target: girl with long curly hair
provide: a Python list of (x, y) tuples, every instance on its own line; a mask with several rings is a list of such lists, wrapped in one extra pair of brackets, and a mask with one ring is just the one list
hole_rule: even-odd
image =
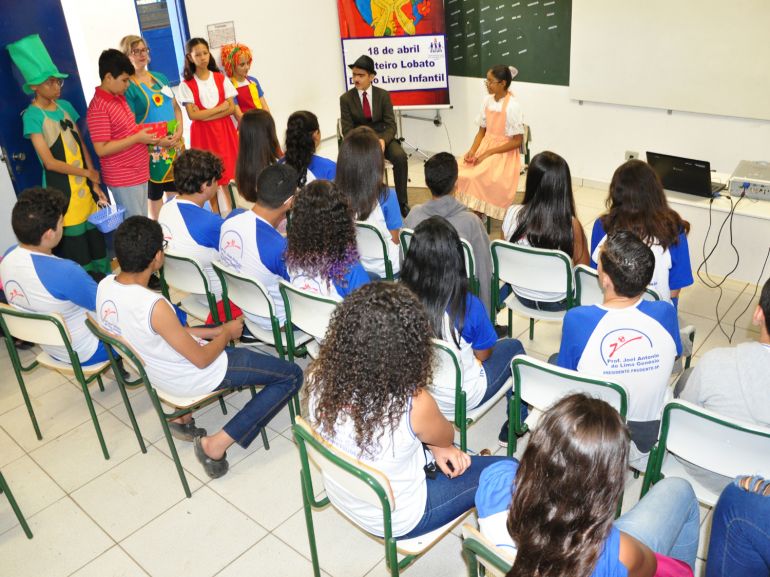
[(687, 236), (691, 225), (668, 205), (660, 179), (647, 163), (639, 160), (629, 160), (616, 169), (609, 187), (609, 193), (606, 203), (608, 212), (595, 221), (591, 241), (591, 266), (596, 267), (600, 248), (608, 235), (620, 230), (632, 231), (651, 248), (655, 256), (655, 269), (650, 286), (661, 298), (678, 306), (678, 297), (681, 289), (693, 284)]
[(336, 175), (336, 163), (329, 159), (316, 155), (315, 152), (321, 141), (320, 127), (316, 115), (311, 112), (302, 110), (292, 113), (287, 122), (284, 162), (290, 165), (297, 170), (299, 177), (298, 188), (318, 179), (334, 180)]
[(251, 204), (257, 201), (257, 181), (261, 173), (266, 167), (276, 163), (279, 157), (278, 153), (280, 149), (273, 118), (266, 110), (253, 109), (245, 113), (241, 120), (239, 132), (239, 151), (235, 173), (235, 178), (239, 194)]
[(293, 285), (304, 290), (325, 296), (342, 299), (355, 289), (369, 282), (369, 277), (360, 263), (357, 249), (355, 227), (349, 209), (348, 199), (340, 193), (334, 183), (327, 180), (316, 180), (303, 188), (295, 197), (292, 210), (292, 222), (287, 235), (288, 245), (285, 258), (289, 276)]
[(629, 432), (619, 413), (605, 401), (580, 394), (572, 394), (556, 402), (541, 418), (530, 439), (519, 465), (507, 463), (488, 468), (480, 480), (476, 500), (482, 532), (500, 548), (518, 551), (508, 577), (692, 577), (699, 537), (699, 508), (692, 487), (683, 479), (667, 478), (656, 484), (630, 511), (615, 520), (616, 507), (624, 489), (628, 462)]
[[(412, 538), (437, 529), (471, 508), (479, 476), (485, 467), (504, 458), (494, 457), (471, 457), (453, 445), (454, 427), (442, 415), (426, 388), (432, 377), (432, 350), (429, 321), (420, 303), (410, 290), (399, 284), (380, 282), (365, 285), (348, 296), (335, 310), (317, 360), (309, 367), (309, 416), (320, 434), (336, 447), (381, 472), (389, 479), (395, 503), (391, 516), (393, 536)], [(370, 505), (327, 478), (325, 485), (330, 500), (367, 532), (383, 536), (382, 509)], [(425, 468), (434, 458), (439, 470), (429, 477)]]
[[(570, 171), (567, 162), (560, 156), (548, 150), (533, 156), (527, 172), (525, 195), (521, 205), (512, 205), (506, 213), (502, 227), (504, 238), (513, 243), (539, 248), (560, 250), (570, 256), (574, 265), (590, 263), (586, 237), (576, 212)], [(551, 311), (567, 310), (566, 293), (537, 291), (515, 288), (514, 293), (519, 301), (527, 307)]]
[[(461, 359), (463, 370), (462, 388), (466, 394), (467, 409), (474, 409), (491, 398), (511, 379), (510, 362), (515, 355), (525, 353), (521, 343), (515, 339), (498, 339), (493, 325), (482, 302), (469, 291), (462, 244), (455, 228), (444, 217), (434, 216), (421, 222), (415, 230), (402, 268), (401, 281), (416, 294), (426, 309), (434, 337), (445, 340), (455, 347)], [(453, 418), (455, 410), (455, 383), (437, 382), (431, 386), (431, 392), (444, 416)], [(501, 428), (499, 440), (507, 443), (508, 421)]]
[[(368, 126), (360, 126), (349, 131), (340, 147), (335, 181), (340, 191), (350, 199), (351, 210), (355, 219), (375, 226), (386, 240), (387, 251), (395, 274), (400, 270), (399, 233), (403, 223), (397, 196), (394, 190), (389, 188), (383, 183), (384, 157), (377, 134)], [(363, 257), (362, 261), (363, 267), (374, 277), (386, 277), (384, 258)]]

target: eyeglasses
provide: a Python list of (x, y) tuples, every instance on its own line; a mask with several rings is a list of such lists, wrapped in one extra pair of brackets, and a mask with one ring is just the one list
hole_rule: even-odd
[(64, 80), (60, 78), (51, 77), (46, 80), (43, 84), (47, 85), (51, 87), (56, 86), (62, 87), (64, 83)]
[(494, 80), (490, 81), (489, 79), (485, 79), (484, 82), (487, 85), (496, 84), (502, 82), (498, 80)]
[(150, 51), (150, 49), (146, 47), (145, 48), (137, 49), (132, 49), (130, 53), (134, 56), (146, 55), (145, 54), (149, 55)]
[(162, 245), (162, 249), (164, 252), (167, 248), (169, 243), (168, 239), (164, 239)]

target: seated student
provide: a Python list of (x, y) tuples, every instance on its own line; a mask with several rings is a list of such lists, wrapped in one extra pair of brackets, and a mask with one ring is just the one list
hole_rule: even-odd
[[(385, 240), (394, 275), (398, 274), (400, 267), (399, 256), (399, 233), (402, 226), (402, 218), (397, 196), (393, 189), (389, 189), (383, 184), (384, 164), (383, 154), (377, 134), (368, 126), (360, 126), (348, 132), (340, 147), (335, 183), (339, 190), (350, 199), (351, 210), (356, 220), (365, 222), (374, 226), (378, 229)], [(373, 279), (384, 278), (386, 274), (385, 259), (365, 256), (360, 261)]]
[(239, 337), (243, 326), (243, 319), (237, 319), (216, 327), (185, 327), (181, 325), (170, 302), (162, 296), (147, 289), (148, 277), (163, 266), (163, 234), (159, 224), (145, 217), (135, 216), (122, 223), (114, 235), (115, 252), (122, 272), (106, 277), (99, 285), (97, 294), (98, 320), (104, 328), (121, 336), (133, 347), (143, 360), (148, 376), (155, 387), (170, 394), (181, 396), (203, 395), (218, 390), (255, 386), (263, 387), (218, 433), (209, 436), (205, 429), (197, 428), (190, 413), (169, 422), (176, 437), (194, 442), (195, 455), (210, 478), (222, 477), (229, 469), (225, 451), (235, 442), (245, 449), (277, 413), (281, 411), (302, 386), (302, 371), (297, 365), (244, 348), (227, 348), (228, 342)]
[[(415, 230), (402, 270), (401, 281), (416, 294), (426, 309), (432, 330), (431, 336), (445, 340), (455, 347), (461, 359), (463, 372), (462, 388), (466, 394), (467, 409), (473, 409), (492, 398), (511, 378), (510, 364), (513, 357), (524, 352), (522, 344), (516, 339), (498, 339), (489, 315), (477, 297), (469, 292), (463, 252), (457, 230), (441, 216), (432, 216), (419, 224)], [(449, 418), (455, 417), (455, 382), (434, 383), (430, 390), (442, 413)], [(508, 421), (501, 427), (499, 442), (507, 447)], [(509, 384), (508, 398), (513, 394)]]
[(198, 149), (192, 149), (182, 152), (175, 160), (173, 166), (176, 187), (178, 195), (163, 205), (160, 210), (158, 221), (163, 229), (164, 237), (168, 244), (166, 248), (180, 255), (196, 259), (206, 275), (211, 292), (219, 299), (222, 293), (221, 284), (211, 265), (212, 261), (218, 260), (220, 231), (224, 219), (219, 215), (203, 208), (204, 204), (217, 194), (218, 180), (221, 176), (223, 168), (222, 161), (210, 152)]
[[(674, 394), (684, 400), (697, 404), (727, 417), (770, 428), (770, 330), (770, 277), (763, 286), (759, 302), (754, 312), (753, 321), (760, 329), (759, 341), (740, 343), (735, 347), (717, 348), (707, 351), (695, 366), (680, 378)], [(688, 471), (701, 482), (717, 492), (727, 485), (730, 479), (688, 464)]]
[(308, 184), (317, 179), (335, 180), (336, 172), (336, 163), (332, 160), (316, 155), (316, 150), (320, 144), (321, 136), (319, 124), (316, 115), (308, 111), (298, 111), (291, 114), (287, 122), (285, 149), (285, 155), (282, 161), (295, 168), (299, 174), (298, 187)]
[(354, 290), (369, 282), (369, 277), (360, 263), (356, 243), (356, 233), (347, 198), (340, 193), (332, 181), (324, 180), (314, 180), (297, 193), (292, 210), (292, 222), (287, 235), (286, 264), (292, 285), (307, 291), (327, 297), (342, 299)]
[(461, 238), (469, 242), (473, 251), (476, 269), (475, 273), (480, 285), (480, 298), (486, 308), (490, 312), (490, 285), (492, 269), (489, 237), (480, 219), (464, 205), (457, 201), (454, 195), (458, 176), (458, 164), (454, 156), (443, 151), (431, 157), (424, 166), (426, 184), (431, 191), (432, 199), (423, 204), (414, 206), (406, 218), (404, 225), (408, 228), (414, 228), (424, 220), (433, 216), (443, 217), (452, 224)]
[(629, 396), (627, 418), (634, 446), (632, 466), (640, 469), (649, 451), (656, 441), (669, 378), (676, 357), (681, 354), (681, 344), (675, 308), (667, 301), (643, 301), (642, 296), (652, 277), (655, 261), (652, 250), (633, 233), (622, 231), (608, 236), (598, 255), (598, 274), (604, 297), (603, 305), (580, 306), (567, 311), (564, 322), (557, 365), (623, 384)]
[(705, 575), (707, 577), (770, 577), (770, 482), (758, 476), (738, 478), (724, 489), (714, 509)]
[[(262, 171), (257, 181), (258, 191), (243, 197), (256, 203), (251, 209), (229, 219), (222, 225), (219, 244), (220, 261), (237, 271), (255, 278), (263, 284), (273, 299), (273, 311), (283, 327), (285, 316), (283, 300), (279, 290), (279, 279), (289, 280), (284, 257), (287, 245), (286, 240), (277, 229), (286, 218), (286, 214), (291, 208), (296, 189), (297, 173), (293, 168), (284, 164), (270, 165)], [(272, 325), (269, 318), (248, 314), (249, 319), (265, 330), (271, 330)]]
[(690, 226), (678, 213), (669, 207), (659, 178), (647, 163), (639, 160), (629, 160), (615, 171), (609, 189), (608, 212), (595, 221), (591, 239), (591, 266), (596, 267), (599, 248), (609, 234), (622, 230), (632, 231), (651, 248), (655, 257), (655, 268), (649, 287), (656, 291), (662, 300), (669, 301), (678, 307), (678, 297), (681, 289), (693, 284), (693, 280), (687, 238)]
[[(576, 212), (570, 171), (567, 162), (554, 152), (545, 151), (533, 156), (527, 172), (525, 195), (522, 205), (512, 205), (506, 213), (502, 227), (503, 237), (516, 244), (539, 248), (561, 250), (571, 257), (573, 265), (589, 263), (589, 256), (585, 234)], [(516, 288), (515, 293), (517, 299), (528, 307), (548, 311), (560, 311), (567, 309), (566, 293), (534, 291)]]
[[(91, 276), (79, 265), (73, 261), (55, 256), (52, 252), (63, 236), (63, 218), (67, 208), (67, 199), (60, 190), (49, 188), (29, 188), (21, 193), (12, 211), (11, 224), (19, 244), (8, 251), (0, 263), (0, 275), (8, 303), (17, 309), (40, 313), (57, 313), (62, 316), (70, 337), (72, 347), (83, 366), (100, 363), (108, 360), (106, 350), (85, 325), (86, 311), (95, 311), (97, 285)], [(56, 360), (69, 363), (70, 359), (65, 347), (46, 345), (42, 349)]]
[[(395, 503), (391, 516), (393, 537), (413, 538), (437, 529), (472, 507), (479, 475), (485, 467), (506, 457), (472, 457), (453, 446), (454, 428), (441, 414), (427, 388), (431, 375), (432, 355), (429, 320), (415, 295), (400, 283), (377, 282), (365, 285), (344, 299), (335, 311), (318, 358), (311, 366), (309, 376), (309, 419), (325, 439), (340, 450), (382, 472), (389, 479)], [(325, 480), (326, 493), (333, 504), (369, 533), (383, 536), (382, 508), (369, 504), (336, 483), (330, 474)], [(440, 474), (427, 474), (426, 465), (434, 460)]]
[(618, 412), (606, 402), (580, 394), (573, 394), (559, 400), (545, 413), (532, 433), (520, 463), (507, 461), (490, 466), (481, 474), (476, 500), (481, 532), (498, 547), (509, 552), (518, 549), (515, 561), (506, 577), (692, 577), (699, 537), (699, 507), (692, 487), (682, 478), (666, 478), (658, 483), (629, 511), (615, 520), (616, 506), (624, 490), (629, 449), (629, 433)]

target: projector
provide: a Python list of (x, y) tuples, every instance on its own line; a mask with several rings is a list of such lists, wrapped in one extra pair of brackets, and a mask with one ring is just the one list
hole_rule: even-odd
[(731, 197), (739, 197), (744, 194), (748, 198), (770, 201), (770, 162), (762, 161), (749, 161), (743, 160), (738, 164), (729, 180), (728, 190)]

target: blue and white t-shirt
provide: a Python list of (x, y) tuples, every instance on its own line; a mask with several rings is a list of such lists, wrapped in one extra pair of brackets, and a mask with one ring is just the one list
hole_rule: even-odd
[[(400, 258), (399, 245), (392, 242), (391, 230), (398, 230), (403, 226), (403, 222), (395, 190), (389, 188), (384, 198), (378, 196), (378, 202), (367, 219), (361, 222), (373, 225), (378, 229), (385, 240), (389, 258), (392, 264), (393, 273), (397, 274), (400, 270)], [(380, 257), (362, 255), (361, 262), (366, 270), (376, 274), (382, 278), (386, 277), (385, 261)]]
[(325, 297), (341, 300), (356, 289), (370, 282), (369, 277), (361, 264), (357, 262), (351, 267), (350, 267), (344, 276), (345, 284), (341, 284), (335, 280), (331, 279), (324, 279), (319, 276), (308, 276), (301, 270), (289, 270), (290, 281), (292, 285), (302, 290)]
[(219, 241), (221, 228), (224, 221), (222, 217), (200, 207), (193, 202), (176, 197), (163, 205), (160, 211), (158, 221), (163, 229), (164, 239), (168, 241), (168, 250), (187, 257), (195, 259), (201, 265), (209, 283), (209, 289), (219, 299), (221, 295), (221, 284), (211, 264), (213, 260), (218, 260), (219, 254)]
[[(285, 311), (282, 297), (279, 290), (280, 279), (289, 280), (284, 258), (287, 244), (285, 238), (269, 223), (251, 211), (246, 211), (224, 221), (222, 225), (219, 242), (219, 257), (221, 262), (239, 272), (255, 278), (264, 285), (273, 301), (273, 312), (282, 325), (285, 321)], [(272, 327), (270, 319), (253, 315), (244, 311), (247, 318), (262, 328), (269, 331)]]
[[(315, 180), (328, 180), (333, 181), (336, 176), (336, 162), (327, 158), (314, 154), (313, 154), (307, 169), (305, 184), (309, 184)], [(285, 157), (279, 160), (280, 163), (285, 163)]]
[[(655, 258), (655, 267), (649, 287), (659, 295), (661, 300), (672, 302), (671, 291), (677, 290), (692, 285), (693, 281), (687, 237), (685, 233), (681, 231), (676, 244), (670, 246), (666, 249), (656, 242), (650, 246)], [(607, 236), (602, 224), (601, 219), (597, 219), (594, 224), (591, 240), (591, 266), (596, 269), (600, 248), (606, 240)]]
[(647, 301), (640, 299), (635, 305), (620, 309), (611, 309), (600, 305), (582, 306), (571, 309), (565, 315), (558, 361), (559, 366), (622, 384), (628, 392), (629, 400), (627, 419), (631, 421), (653, 421), (659, 419), (664, 402), (666, 389), (675, 359), (682, 351), (676, 312), (671, 303), (663, 301)]
[[(6, 298), (11, 306), (29, 312), (46, 313), (57, 313), (61, 315), (68, 330), (72, 347), (83, 365), (106, 360), (106, 353), (92, 360), (98, 349), (104, 351), (97, 339), (85, 326), (86, 311), (95, 311), (97, 284), (76, 262), (36, 252), (17, 246), (7, 252), (0, 265), (0, 273)], [(69, 363), (69, 356), (64, 346), (42, 346), (43, 350), (57, 360)]]
[[(444, 316), (444, 325), (442, 338), (459, 353), (463, 371), (463, 380), (462, 387), (466, 394), (467, 409), (475, 408), (479, 404), (487, 389), (487, 377), (484, 367), (474, 354), (474, 350), (485, 350), (494, 347), (497, 341), (497, 335), (485, 307), (477, 297), (469, 293), (466, 299), (466, 311), (463, 328), (460, 337), (460, 344), (459, 348), (455, 345), (450, 328), (451, 319), (446, 312)], [(441, 378), (440, 382), (434, 382), (429, 388), (441, 412), (450, 419), (454, 419), (455, 403), (455, 384)]]

